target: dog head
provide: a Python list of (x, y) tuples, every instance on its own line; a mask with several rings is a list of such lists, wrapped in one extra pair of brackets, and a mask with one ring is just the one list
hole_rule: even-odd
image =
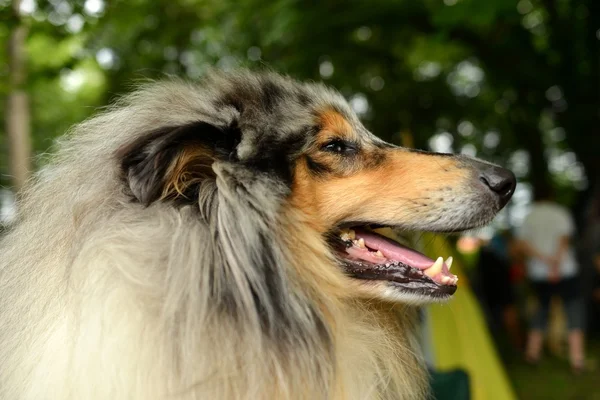
[[(240, 235), (238, 242), (261, 242), (254, 251), (256, 263), (267, 265), (277, 262), (278, 256), (270, 253), (266, 231), (281, 222), (278, 217), (284, 209), (302, 213), (308, 231), (323, 243), (330, 256), (332, 273), (342, 275), (356, 293), (382, 299), (426, 302), (450, 297), (456, 289), (456, 277), (449, 272), (451, 260), (433, 260), (378, 233), (377, 228), (392, 227), (397, 230), (446, 232), (464, 230), (487, 224), (504, 206), (513, 194), (516, 182), (512, 173), (497, 166), (468, 157), (411, 150), (384, 142), (365, 128), (340, 94), (319, 84), (304, 84), (273, 74), (213, 74), (201, 84), (185, 89), (201, 100), (192, 101), (185, 95), (164, 91), (162, 101), (170, 104), (167, 112), (186, 116), (146, 132), (120, 149), (117, 154), (128, 193), (142, 207), (158, 203), (176, 207), (199, 207), (198, 218), (211, 219), (219, 206), (212, 200), (207, 202), (206, 185), (210, 186), (210, 193), (222, 192), (223, 199), (242, 209), (234, 218), (243, 232), (248, 224), (258, 223), (262, 228)], [(229, 251), (235, 252), (240, 243), (233, 243)]]

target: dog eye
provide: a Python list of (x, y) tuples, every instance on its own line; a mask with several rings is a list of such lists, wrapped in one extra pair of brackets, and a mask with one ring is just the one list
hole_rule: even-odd
[(325, 151), (342, 155), (350, 155), (355, 154), (357, 150), (356, 146), (352, 143), (342, 140), (337, 139), (329, 142), (323, 145), (321, 149)]

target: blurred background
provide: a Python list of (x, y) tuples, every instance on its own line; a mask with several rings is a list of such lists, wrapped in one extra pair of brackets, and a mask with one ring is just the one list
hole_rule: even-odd
[[(600, 203), (600, 0), (329, 0), (313, 1), (303, 0), (0, 0), (0, 159), (0, 226), (9, 224), (15, 213), (14, 196), (31, 172), (43, 167), (43, 154), (51, 149), (54, 139), (142, 80), (175, 75), (193, 79), (201, 77), (208, 68), (271, 68), (300, 79), (321, 80), (339, 89), (370, 130), (388, 141), (417, 148), (476, 156), (511, 168), (520, 180), (513, 200), (490, 227), (456, 238), (446, 238), (460, 258), (464, 276), (485, 326), (475, 335), (488, 335), (515, 397), (526, 399), (600, 399), (600, 371), (595, 366), (600, 354), (598, 273)], [(522, 258), (512, 257), (506, 242), (519, 229), (532, 205), (534, 189), (551, 185), (557, 202), (568, 208), (575, 222), (574, 244), (586, 307), (586, 372), (574, 378), (567, 359), (565, 317), (562, 307), (551, 307), (549, 339), (544, 357), (536, 367), (524, 363), (523, 348), (532, 301)], [(488, 248), (504, 257), (504, 262), (492, 272), (482, 264)], [(492, 293), (508, 291), (515, 294), (499, 305)], [(461, 307), (450, 304), (448, 308), (460, 319)]]

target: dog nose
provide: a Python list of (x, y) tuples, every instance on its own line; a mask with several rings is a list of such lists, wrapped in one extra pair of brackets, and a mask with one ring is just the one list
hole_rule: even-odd
[(500, 198), (502, 208), (509, 201), (513, 194), (516, 186), (516, 177), (510, 170), (492, 165), (487, 165), (480, 170), (479, 180)]

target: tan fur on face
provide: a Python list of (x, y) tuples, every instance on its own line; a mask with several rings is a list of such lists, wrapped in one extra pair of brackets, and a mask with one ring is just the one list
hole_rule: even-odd
[(319, 114), (318, 120), (321, 130), (318, 136), (325, 136), (331, 133), (342, 136), (348, 136), (352, 135), (352, 128), (350, 124), (338, 111), (327, 109)]
[(426, 155), (397, 148), (382, 149), (374, 147), (366, 147), (352, 161), (353, 167), (341, 167), (333, 155), (317, 154), (311, 157), (333, 169), (331, 174), (316, 175), (311, 172), (306, 159), (300, 159), (296, 165), (294, 185), (290, 201), (300, 209), (309, 210), (319, 231), (324, 232), (341, 222), (348, 221), (394, 222), (409, 225), (416, 223), (426, 214), (438, 212), (452, 198), (470, 190), (471, 171), (463, 166), (461, 162), (449, 157)]

